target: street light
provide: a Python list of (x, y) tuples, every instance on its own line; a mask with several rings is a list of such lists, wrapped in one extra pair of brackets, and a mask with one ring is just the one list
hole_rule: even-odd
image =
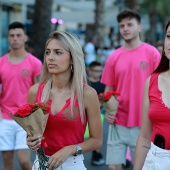
[(64, 23), (65, 22), (61, 19), (57, 19), (53, 17), (52, 19), (51, 17), (51, 23), (55, 25), (54, 31), (55, 30), (57, 30), (58, 25), (60, 25)]

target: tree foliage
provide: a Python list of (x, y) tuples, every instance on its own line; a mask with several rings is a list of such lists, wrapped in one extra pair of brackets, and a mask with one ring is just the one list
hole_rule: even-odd
[(124, 0), (125, 6), (131, 9), (137, 9), (138, 1), (136, 0)]
[(150, 25), (150, 29), (147, 34), (147, 36), (149, 39), (149, 41), (150, 43), (155, 45), (156, 41), (156, 25), (158, 22), (161, 23), (162, 27), (162, 30), (164, 30), (165, 24), (170, 14), (169, 6), (166, 4), (169, 4), (169, 0), (153, 0), (155, 1), (147, 0), (141, 0), (140, 5), (140, 10), (141, 12), (149, 15)]

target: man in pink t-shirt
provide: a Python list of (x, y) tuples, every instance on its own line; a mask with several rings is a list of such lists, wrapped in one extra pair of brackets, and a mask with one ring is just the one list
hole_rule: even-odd
[(40, 75), (42, 69), (42, 65), (41, 61), (32, 55), (28, 53), (25, 49), (25, 42), (27, 41), (27, 37), (25, 33), (25, 27), (22, 23), (18, 22), (14, 22), (9, 25), (8, 30), (8, 40), (11, 48), (9, 52), (0, 58), (0, 82), (2, 86), (1, 88), (0, 101), (0, 107), (2, 119), (0, 122), (0, 151), (2, 151), (2, 156), (4, 165), (3, 166), (5, 170), (9, 170), (14, 169), (14, 150), (18, 150), (18, 159), (22, 169), (27, 170), (32, 170), (32, 164), (30, 160), (30, 152), (26, 143), (26, 133), (15, 121), (10, 119), (9, 113), (15, 113), (19, 107), (27, 103), (27, 94), (28, 90), (33, 84), (37, 82)]
[[(117, 98), (119, 102), (116, 118), (118, 123), (116, 125), (116, 129), (118, 133), (118, 137), (113, 138), (115, 134), (113, 129), (110, 127), (113, 125), (109, 125), (109, 132), (107, 149), (106, 162), (109, 166), (109, 170), (122, 170), (122, 164), (126, 164), (126, 154), (127, 146), (129, 146), (131, 151), (132, 157), (132, 165), (134, 161), (134, 155), (137, 137), (138, 137), (139, 128), (141, 124), (142, 102), (144, 85), (147, 78), (156, 68), (160, 61), (160, 55), (156, 48), (148, 44), (141, 41), (139, 35), (142, 29), (140, 22), (141, 18), (137, 12), (133, 10), (126, 9), (118, 14), (117, 19), (119, 26), (120, 32), (125, 42), (123, 46), (114, 51), (107, 60), (104, 69), (101, 80), (102, 83), (106, 85), (105, 92), (113, 90), (120, 92), (120, 96)], [(109, 123), (113, 123), (114, 116), (113, 116), (106, 112), (106, 118)], [(112, 138), (109, 137), (112, 136)]]

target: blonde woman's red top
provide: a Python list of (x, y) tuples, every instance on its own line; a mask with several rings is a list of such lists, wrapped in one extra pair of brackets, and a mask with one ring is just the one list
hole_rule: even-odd
[[(71, 98), (67, 99), (64, 106), (61, 111), (53, 115), (50, 108), (50, 112), (46, 127), (44, 134), (45, 139), (44, 139), (47, 144), (47, 146), (45, 149), (45, 154), (49, 156), (53, 155), (55, 153), (64, 147), (70, 145), (72, 145), (80, 143), (84, 141), (84, 135), (86, 127), (87, 122), (83, 123), (81, 121), (80, 113), (79, 111), (78, 100), (75, 100), (73, 109), (73, 113), (71, 112), (70, 107), (70, 99)], [(41, 97), (43, 89), (45, 85), (46, 84), (41, 83), (39, 86), (36, 97), (36, 101), (39, 102), (41, 101)], [(49, 99), (48, 102), (49, 107), (51, 108), (51, 99)]]

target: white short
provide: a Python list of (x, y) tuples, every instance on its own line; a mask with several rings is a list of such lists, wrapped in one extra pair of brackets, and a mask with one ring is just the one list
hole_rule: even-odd
[(29, 149), (26, 143), (26, 133), (20, 125), (19, 125), (13, 120), (2, 119), (0, 122), (0, 151), (7, 151), (14, 150), (25, 149)]
[(162, 149), (158, 147), (151, 142), (151, 147), (147, 154), (147, 156), (145, 160), (144, 165), (142, 169), (143, 170), (170, 170), (170, 150), (168, 150)]
[[(54, 170), (87, 170), (84, 164), (84, 158), (82, 154), (81, 155), (75, 156), (71, 156), (66, 159), (67, 160), (56, 169)], [(33, 164), (32, 170), (37, 170), (39, 169), (39, 165), (38, 158), (36, 155), (36, 158)]]

